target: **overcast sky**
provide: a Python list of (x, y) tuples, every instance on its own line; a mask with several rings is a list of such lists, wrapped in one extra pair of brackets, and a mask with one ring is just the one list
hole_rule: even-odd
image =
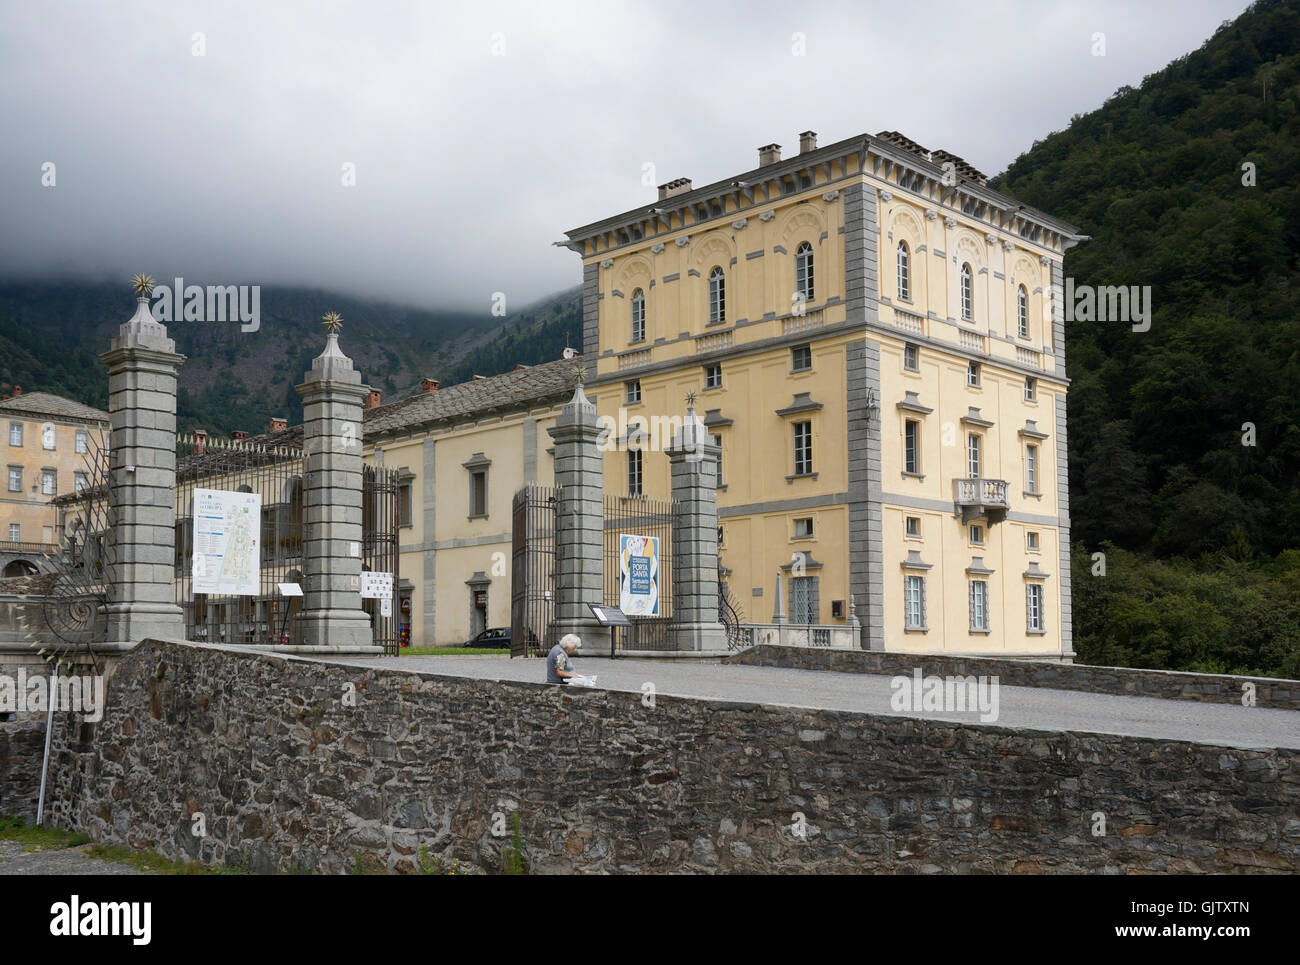
[[(488, 307), (494, 292), (505, 292), (511, 309), (580, 281), (579, 256), (551, 245), (564, 231), (654, 200), (654, 184), (685, 175), (701, 185), (754, 167), (757, 146), (773, 141), (797, 151), (799, 130), (814, 129), (824, 144), (860, 133), (899, 130), (931, 149), (949, 149), (992, 176), (1050, 131), (1203, 43), (1221, 22), (1240, 15), (1246, 0), (1055, 2), (780, 2), (512, 3), (148, 2), (80, 3), (2, 0), (0, 12), (0, 271), (8, 278), (66, 273), (123, 279), (136, 271), (203, 284), (306, 284), (426, 306)], [(44, 163), (55, 163), (55, 187), (41, 186)], [(342, 186), (344, 163), (355, 164), (355, 187)], [(1096, 32), (1105, 33), (1105, 56), (1092, 56)]]

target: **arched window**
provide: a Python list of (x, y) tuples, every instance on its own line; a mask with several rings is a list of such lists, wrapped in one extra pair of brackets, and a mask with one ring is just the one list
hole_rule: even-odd
[(631, 303), (631, 319), (632, 323), (631, 342), (643, 342), (646, 336), (645, 329), (645, 296), (643, 290), (638, 289), (633, 292)]
[(795, 258), (796, 278), (796, 293), (802, 302), (811, 302), (814, 298), (814, 278), (813, 251), (810, 243), (804, 241), (797, 249)]
[(971, 267), (969, 263), (963, 263), (960, 272), (960, 285), (961, 317), (965, 320), (969, 321), (973, 319), (973, 284)]
[(725, 277), (721, 266), (712, 269), (709, 275), (709, 324), (719, 324), (725, 322)]
[(897, 278), (898, 298), (910, 301), (910, 254), (906, 242), (900, 241), (897, 247)]
[(1017, 304), (1018, 330), (1019, 337), (1029, 339), (1028, 295), (1026, 287), (1022, 285), (1018, 287)]

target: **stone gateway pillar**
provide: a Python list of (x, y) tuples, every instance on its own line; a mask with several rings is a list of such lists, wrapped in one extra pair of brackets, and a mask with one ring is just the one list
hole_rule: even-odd
[(719, 586), (717, 548), (716, 466), (720, 448), (712, 443), (703, 424), (690, 404), (685, 419), (667, 451), (671, 472), (671, 493), (675, 506), (673, 525), (673, 627), (677, 651), (725, 651), (727, 647), (725, 630), (718, 618)]
[(360, 589), (362, 525), (362, 403), (369, 390), (350, 359), (342, 353), (337, 341), (342, 319), (332, 312), (324, 317), (328, 343), (321, 355), (314, 359), (303, 384), (295, 387), (304, 405), (304, 605), (296, 618), (303, 646), (355, 652), (376, 652), (368, 615), (361, 607)]
[(595, 405), (587, 398), (579, 381), (569, 403), (565, 405), (549, 433), (555, 442), (554, 470), (555, 484), (560, 489), (555, 538), (556, 592), (555, 627), (558, 636), (574, 632), (583, 638), (583, 654), (607, 653), (610, 645), (610, 630), (596, 622), (587, 605), (604, 603), (604, 503), (601, 434)]
[(174, 596), (177, 377), (185, 358), (177, 353), (165, 327), (152, 317), (149, 306), (152, 279), (136, 276), (137, 310), (110, 343), (110, 350), (99, 357), (109, 371), (110, 458), (108, 504), (110, 525), (107, 540), (115, 574), (107, 609), (108, 642), (136, 642), (151, 637), (184, 639), (183, 613)]

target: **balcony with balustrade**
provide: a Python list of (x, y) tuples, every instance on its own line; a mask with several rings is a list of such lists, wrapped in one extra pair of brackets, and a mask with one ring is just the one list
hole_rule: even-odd
[(954, 498), (957, 510), (961, 515), (963, 524), (982, 517), (991, 524), (1003, 520), (1009, 509), (1009, 489), (1007, 481), (998, 479), (978, 478), (956, 478), (954, 482)]

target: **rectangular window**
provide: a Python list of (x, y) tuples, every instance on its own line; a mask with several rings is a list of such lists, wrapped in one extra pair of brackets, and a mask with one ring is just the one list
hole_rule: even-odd
[(82, 454), (87, 453), (89, 442), (88, 433), (84, 430), (77, 430), (75, 437), (75, 451)]
[(45, 450), (56, 450), (56, 427), (51, 424), (46, 424), (42, 431), (42, 445)]
[(470, 473), (470, 492), (471, 496), (470, 507), (470, 517), (484, 517), (488, 516), (487, 495), (487, 470), (475, 470)]
[(722, 378), (721, 365), (716, 363), (704, 366), (705, 385), (703, 386), (707, 389), (718, 388), (722, 386)]
[(21, 529), (20, 524), (9, 524), (9, 540), (16, 543), (21, 541)]
[(984, 527), (981, 525), (969, 525), (969, 540), (972, 545), (984, 545)]
[(44, 526), (42, 529), (42, 541), (46, 546), (54, 545), (54, 528), (51, 526)]
[(815, 577), (793, 577), (790, 581), (791, 610), (790, 619), (792, 623), (808, 625), (817, 623), (818, 619), (815, 589)]
[(642, 451), (637, 449), (627, 451), (628, 493), (632, 495), (641, 495), (643, 491), (643, 470)]
[(905, 575), (905, 630), (925, 630), (925, 577), (916, 575)]
[(710, 435), (712, 444), (718, 448), (718, 453), (715, 460), (715, 487), (719, 487), (723, 485), (722, 439), (721, 435)]
[(87, 474), (82, 471), (74, 471), (74, 491), (79, 493), (87, 487), (88, 483)]
[(411, 487), (411, 483), (400, 483), (398, 487), (397, 513), (399, 526), (412, 526)]
[(919, 474), (919, 423), (914, 420), (905, 420), (905, 432), (904, 471), (910, 474)]
[(47, 469), (42, 471), (42, 494), (47, 495), (55, 495), (57, 492), (57, 476), (55, 470)]
[(980, 363), (973, 361), (968, 363), (967, 378), (967, 385), (976, 387), (980, 385)]
[(1026, 534), (1026, 546), (1028, 551), (1038, 551), (1040, 547), (1039, 533), (1034, 531), (1028, 531)]
[(920, 538), (921, 534), (921, 521), (919, 517), (909, 517), (905, 517), (905, 533), (907, 537), (914, 538)]
[(989, 628), (988, 597), (988, 585), (986, 580), (971, 580), (969, 586), (970, 628), (972, 632), (987, 632)]
[(1038, 493), (1037, 482), (1037, 459), (1038, 449), (1037, 445), (1030, 444), (1026, 446), (1026, 482), (1027, 492), (1032, 493)]
[(807, 475), (812, 473), (812, 445), (811, 422), (796, 422), (793, 426), (794, 452), (794, 476)]
[(1024, 397), (1025, 401), (1036, 401), (1036, 378), (1029, 376), (1025, 378), (1024, 389)]
[(625, 383), (626, 393), (626, 403), (631, 404), (641, 403), (642, 399), (641, 385), (639, 380), (630, 380)]
[(23, 424), (20, 422), (11, 422), (10, 427), (10, 445), (20, 447), (23, 445)]
[(813, 518), (796, 518), (794, 521), (794, 539), (803, 539), (812, 538), (814, 534)]
[(919, 346), (909, 343), (904, 346), (904, 366), (905, 370), (915, 372), (919, 371)]
[(981, 437), (977, 434), (971, 432), (968, 436), (968, 476), (971, 478), (979, 478), (981, 467)]
[(10, 466), (8, 474), (8, 490), (11, 492), (22, 492), (22, 468)]
[(792, 347), (792, 371), (806, 371), (812, 369), (812, 364), (811, 349), (810, 345), (805, 344)]
[(1031, 583), (1026, 586), (1027, 616), (1027, 630), (1032, 633), (1044, 632), (1043, 597), (1043, 588), (1041, 584)]
[(724, 546), (724, 526), (717, 526), (717, 545), (720, 547)]

